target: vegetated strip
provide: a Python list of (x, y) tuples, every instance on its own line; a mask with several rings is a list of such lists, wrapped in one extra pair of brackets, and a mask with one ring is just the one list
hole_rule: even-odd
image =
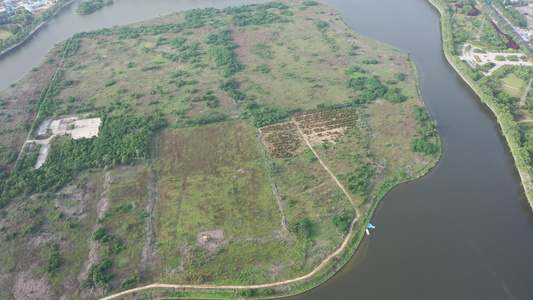
[(448, 26), (451, 23), (446, 18), (449, 14), (443, 12), (443, 7), (440, 5), (445, 5), (439, 0), (429, 0), (429, 2), (437, 8), (441, 16), (441, 30), (443, 49), (446, 58), (450, 64), (462, 78), (473, 90), (495, 115), (498, 123), (502, 129), (502, 133), (506, 140), (512, 155), (515, 162), (515, 166), (520, 176), (522, 185), (531, 208), (533, 209), (533, 183), (530, 175), (528, 171), (524, 156), (525, 155), (521, 150), (518, 142), (512, 137), (511, 133), (518, 129), (512, 127), (508, 122), (504, 122), (504, 112), (495, 106), (491, 101), (487, 101), (485, 95), (473, 81), (463, 73), (452, 57), (450, 49), (452, 49), (452, 33)]
[(308, 279), (313, 276), (319, 271), (334, 257), (341, 253), (345, 248), (352, 236), (354, 226), (359, 217), (359, 214), (355, 205), (352, 199), (341, 183), (340, 183), (336, 177), (323, 162), (315, 151), (297, 123), (293, 120), (300, 134), (325, 170), (326, 170), (348, 198), (355, 211), (356, 215), (351, 224), (349, 232), (339, 248), (328, 256), (311, 272), (305, 275), (295, 278), (283, 281), (265, 284), (253, 285), (236, 285), (224, 286), (202, 285), (191, 285), (169, 284), (163, 284), (157, 283), (124, 291), (101, 299), (103, 300), (112, 299), (136, 292), (156, 288), (183, 288), (206, 289), (247, 289), (268, 288), (286, 284), (294, 283), (300, 281)]
[[(65, 49), (58, 64), (57, 63), (57, 68), (52, 77), (44, 95), (42, 95), (43, 102), (46, 98), (47, 95), (50, 91), (52, 89), (53, 83), (59, 71), (68, 48), (69, 44), (71, 40), (70, 38), (66, 43)], [(23, 144), (20, 151), (15, 164), (16, 164), (22, 155), (24, 147), (26, 146), (26, 141), (30, 140), (30, 136), (34, 133), (35, 129), (39, 126), (40, 106), (44, 104), (41, 102), (37, 110), (37, 113), (32, 123), (32, 128), (27, 135), (26, 140)], [(0, 197), (4, 195), (6, 187), (5, 185), (4, 188), (0, 193)], [(11, 179), (12, 172), (8, 179)], [(3, 51), (0, 56), (4, 53)], [(71, 3), (75, 1), (69, 2)]]

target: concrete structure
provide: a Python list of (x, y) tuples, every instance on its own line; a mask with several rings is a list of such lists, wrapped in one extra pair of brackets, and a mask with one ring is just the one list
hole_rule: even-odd
[(30, 144), (41, 145), (39, 155), (36, 163), (34, 167), (36, 169), (40, 168), (46, 160), (50, 147), (51, 140), (57, 136), (69, 134), (73, 139), (88, 138), (98, 136), (99, 128), (101, 122), (100, 118), (83, 119), (79, 120), (75, 117), (67, 117), (57, 120), (45, 119), (41, 125), (37, 128), (37, 136), (45, 136), (50, 130), (52, 135), (45, 139), (29, 140), (25, 143)]
[[(523, 61), (520, 57), (524, 56), (524, 54), (520, 52), (506, 52), (500, 53), (484, 51), (481, 49), (471, 45), (464, 43), (462, 50), (462, 54), (459, 58), (465, 61), (474, 68), (478, 66), (484, 65), (490, 62), (495, 63), (494, 67), (487, 71), (482, 73), (486, 76), (490, 74), (500, 67), (504, 65), (514, 65), (533, 66), (533, 63), (530, 61)], [(507, 57), (509, 56), (516, 56), (520, 59), (517, 61), (508, 60)], [(503, 56), (506, 60), (502, 61), (496, 60), (496, 56)], [(471, 48), (467, 51), (468, 46)], [(475, 52), (476, 49), (481, 51)], [(483, 53), (476, 53), (478, 52), (485, 52)]]

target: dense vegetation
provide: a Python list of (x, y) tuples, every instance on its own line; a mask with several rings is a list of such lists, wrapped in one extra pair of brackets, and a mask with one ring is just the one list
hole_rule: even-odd
[(431, 142), (431, 139), (437, 136), (438, 133), (436, 129), (437, 121), (432, 121), (430, 115), (424, 107), (417, 106), (415, 109), (415, 119), (417, 122), (418, 127), (417, 132), (420, 137), (412, 141), (412, 150), (416, 152), (421, 152), (427, 155), (435, 154), (440, 152), (439, 145)]
[(102, 114), (102, 123), (99, 136), (87, 139), (69, 139), (53, 144), (46, 162), (42, 167), (36, 170), (33, 168), (39, 153), (38, 148), (22, 156), (17, 163), (11, 173), (11, 178), (5, 182), (5, 191), (1, 198), (4, 205), (9, 198), (23, 193), (28, 195), (34, 192), (41, 193), (49, 190), (55, 192), (71, 180), (76, 173), (91, 167), (103, 167), (107, 165), (129, 164), (132, 158), (145, 157), (150, 154), (149, 139), (155, 131), (165, 125), (164, 121), (160, 118), (149, 115), (144, 117), (128, 116), (107, 117)]
[(520, 12), (515, 9), (512, 5), (506, 4), (504, 0), (495, 0), (491, 2), (500, 10), (506, 19), (510, 21), (513, 26), (522, 27), (527, 27), (527, 20)]

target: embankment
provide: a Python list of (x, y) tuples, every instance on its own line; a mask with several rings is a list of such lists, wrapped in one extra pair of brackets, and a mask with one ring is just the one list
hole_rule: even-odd
[(520, 144), (516, 137), (516, 133), (518, 129), (518, 125), (514, 120), (509, 111), (491, 101), (488, 95), (482, 91), (480, 86), (466, 75), (462, 70), (457, 57), (453, 56), (452, 32), (451, 28), (450, 14), (445, 8), (447, 5), (440, 0), (428, 0), (439, 12), (441, 16), (441, 31), (442, 35), (443, 51), (447, 60), (461, 77), (472, 89), (489, 108), (493, 112), (505, 138), (508, 146), (515, 162), (515, 166), (519, 174), (524, 191), (530, 205), (533, 210), (533, 183), (530, 175), (527, 169), (526, 156), (525, 150), (520, 147)]
[(0, 51), (0, 56), (1, 56), (13, 50), (24, 43), (36, 32), (49, 21), (66, 7), (76, 1), (77, 0), (71, 0), (63, 5), (62, 7), (58, 8), (56, 12), (53, 13), (50, 17), (39, 24), (31, 31), (24, 37), (18, 42), (12, 45), (6, 49)]

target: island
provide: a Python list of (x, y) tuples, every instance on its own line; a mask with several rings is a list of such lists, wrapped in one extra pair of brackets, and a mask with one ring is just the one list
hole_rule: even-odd
[(82, 15), (88, 14), (93, 12), (105, 6), (113, 4), (113, 0), (88, 0), (90, 1), (83, 2), (79, 4), (76, 10), (76, 13)]
[(514, 1), (511, 6), (500, 0), (490, 1), (466, 0), (430, 0), (441, 12), (441, 24), (443, 40), (443, 48), (448, 61), (495, 115), (512, 154), (529, 204), (533, 209), (533, 184), (532, 180), (533, 170), (533, 97), (529, 91), (533, 81), (533, 49), (529, 43), (533, 32), (533, 22), (527, 20), (531, 18), (531, 7), (527, 7), (527, 2)]
[(79, 33), (56, 45), (27, 76), (0, 93), (0, 239), (0, 298), (74, 298), (85, 299), (135, 297), (261, 298), (289, 295), (311, 289), (335, 274), (351, 257), (365, 233), (378, 202), (395, 184), (417, 178), (432, 168), (440, 156), (440, 142), (435, 123), (426, 110), (418, 89), (416, 69), (406, 54), (356, 33), (345, 24), (336, 10), (313, 1), (285, 1), (216, 9), (194, 9), (128, 25)]

